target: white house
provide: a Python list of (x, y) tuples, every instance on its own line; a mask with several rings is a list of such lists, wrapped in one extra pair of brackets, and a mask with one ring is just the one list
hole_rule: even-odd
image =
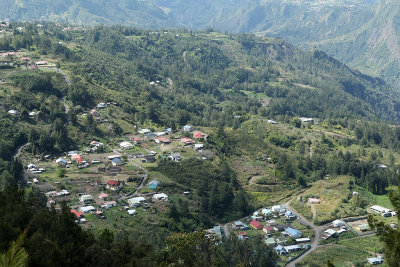
[(332, 222), (332, 226), (336, 228), (337, 228), (341, 227), (345, 225), (343, 221), (341, 220), (335, 220)]
[(382, 206), (374, 205), (370, 207), (371, 210), (376, 212), (379, 213), (383, 214), (391, 212), (391, 210), (383, 207)]
[(137, 197), (129, 199), (127, 201), (130, 207), (137, 207), (141, 205), (141, 203), (146, 201), (147, 200), (143, 197)]
[(130, 142), (124, 141), (125, 142), (121, 142), (120, 145), (121, 149), (127, 150), (128, 149), (132, 149), (133, 147), (133, 146)]
[(376, 265), (381, 264), (383, 263), (383, 259), (379, 258), (368, 258), (368, 262), (372, 265)]
[(80, 207), (79, 210), (84, 213), (88, 213), (92, 211), (95, 211), (96, 210), (95, 207), (91, 206), (83, 206), (85, 207)]
[(56, 160), (56, 164), (59, 166), (64, 166), (68, 163), (67, 162), (65, 159), (61, 158), (60, 158)]
[(132, 210), (127, 210), (127, 211), (129, 215), (133, 215), (138, 212), (134, 209), (130, 209)]
[(153, 195), (153, 199), (158, 201), (162, 200), (164, 201), (168, 201), (168, 196), (166, 194), (162, 193), (158, 194)]

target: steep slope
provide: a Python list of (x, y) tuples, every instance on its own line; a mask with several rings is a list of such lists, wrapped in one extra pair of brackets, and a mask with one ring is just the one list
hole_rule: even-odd
[(317, 45), (330, 54), (336, 55), (339, 59), (344, 61), (356, 68), (366, 73), (381, 77), (390, 82), (395, 83), (398, 87), (400, 84), (400, 75), (399, 71), (400, 61), (400, 48), (399, 44), (400, 30), (399, 26), (400, 20), (399, 16), (400, 12), (400, 2), (393, 0), (385, 0), (380, 2), (376, 9), (375, 13), (372, 19), (364, 25), (358, 29), (342, 36), (332, 39), (322, 40), (316, 43), (310, 43)]

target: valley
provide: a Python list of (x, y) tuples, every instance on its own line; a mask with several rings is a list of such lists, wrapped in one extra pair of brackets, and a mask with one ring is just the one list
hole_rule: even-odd
[[(92, 266), (124, 266), (129, 262), (144, 266), (157, 266), (163, 262), (173, 263), (185, 259), (185, 264), (217, 265), (218, 261), (246, 264), (250, 262), (265, 262), (264, 267), (276, 262), (281, 266), (314, 266), (330, 260), (341, 266), (366, 263), (368, 257), (382, 254), (383, 246), (373, 232), (366, 228), (368, 214), (388, 224), (396, 224), (396, 217), (384, 217), (370, 208), (376, 204), (393, 210), (387, 194), (398, 184), (397, 173), (400, 165), (399, 142), (400, 99), (395, 88), (380, 79), (365, 75), (330, 57), (320, 50), (304, 51), (281, 39), (260, 37), (250, 34), (223, 34), (217, 31), (165, 30), (145, 30), (123, 26), (85, 28), (53, 23), (35, 24), (18, 22), (9, 24), (1, 34), (0, 87), (0, 132), (0, 182), (4, 203), (0, 223), (9, 217), (18, 218), (8, 229), (10, 236), (0, 244), (3, 250), (27, 227), (31, 227), (26, 236), (26, 250), (34, 264), (46, 266), (48, 257), (53, 262), (86, 260)], [(200, 252), (192, 252), (193, 242), (212, 242)], [(345, 260), (337, 255), (346, 249), (353, 256)], [(366, 244), (365, 248), (356, 246), (351, 240), (360, 238)], [(345, 228), (330, 226), (336, 220), (343, 221)], [(78, 248), (75, 244), (75, 234), (83, 241)], [(180, 255), (170, 248), (183, 245)], [(256, 249), (264, 252), (257, 255), (251, 252)], [(204, 260), (205, 251), (213, 256)], [(222, 243), (213, 239), (226, 237)], [(50, 242), (57, 245), (47, 246), (43, 242)], [(281, 242), (286, 248), (276, 249)]]

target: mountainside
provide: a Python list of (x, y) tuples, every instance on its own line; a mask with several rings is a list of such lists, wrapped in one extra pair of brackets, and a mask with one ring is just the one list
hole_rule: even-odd
[[(362, 74), (315, 48), (306, 52), (279, 38), (258, 37), (253, 34), (224, 34), (212, 30), (196, 31), (181, 29), (147, 30), (124, 26), (73, 27), (67, 24), (15, 22), (3, 27), (0, 34), (0, 177), (0, 247), (5, 260), (18, 253), (19, 266), (66, 266), (263, 266), (284, 265), (293, 257), (308, 267), (331, 259), (335, 264), (360, 264), (379, 243), (377, 239), (364, 240), (360, 249), (348, 249), (358, 235), (356, 231), (341, 232), (327, 240), (318, 234), (320, 228), (336, 219), (363, 216), (349, 227), (359, 228), (372, 205), (381, 205), (392, 209), (386, 195), (392, 184), (396, 186), (400, 160), (400, 98), (395, 90), (381, 79)], [(274, 238), (265, 241), (267, 226), (277, 224), (272, 236), (289, 246), (297, 243), (294, 236), (288, 237), (285, 229), (289, 227), (299, 230), (312, 243), (309, 257), (301, 258), (306, 246), (282, 255), (274, 250)], [(341, 240), (350, 242), (333, 251), (319, 254), (320, 245)], [(392, 224), (394, 218), (379, 216), (375, 217)], [(319, 204), (314, 207), (308, 204), (311, 195)], [(301, 213), (307, 219), (297, 220)]]
[(247, 1), (228, 0), (212, 1), (208, 0), (200, 1), (164, 0), (130, 1), (126, 0), (118, 1), (91, 0), (87, 1), (72, 0), (64, 1), (59, 0), (53, 1), (21, 0), (15, 1), (1, 0), (0, 18), (8, 20), (47, 20), (87, 25), (110, 24), (130, 25), (148, 28), (167, 27), (179, 27), (195, 29), (204, 29), (209, 26), (222, 31), (241, 32), (255, 32), (259, 35), (281, 37), (295, 44), (308, 48), (315, 46), (353, 67), (371, 75), (380, 77), (398, 86), (400, 73), (399, 68), (400, 54), (399, 43), (398, 14), (400, 13), (399, 2), (395, 0), (372, 0), (368, 1), (354, 0), (310, 1), (279, 0)]

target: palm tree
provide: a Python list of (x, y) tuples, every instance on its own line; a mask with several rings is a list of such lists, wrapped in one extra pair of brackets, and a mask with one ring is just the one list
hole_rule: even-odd
[(22, 247), (27, 232), (29, 227), (29, 225), (24, 231), (18, 238), (16, 241), (13, 241), (9, 249), (5, 252), (0, 254), (0, 266), (9, 267), (24, 267), (28, 266), (29, 255), (28, 254), (23, 246)]

